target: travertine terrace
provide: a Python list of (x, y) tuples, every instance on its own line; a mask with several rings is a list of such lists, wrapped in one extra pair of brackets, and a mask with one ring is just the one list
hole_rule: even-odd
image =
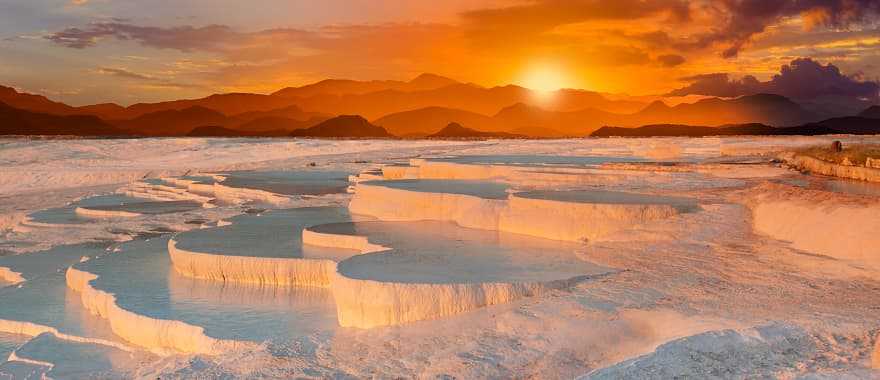
[[(704, 378), (720, 368), (733, 374), (791, 378), (803, 375), (874, 377), (880, 358), (876, 306), (878, 299), (877, 215), (880, 190), (868, 185), (794, 171), (774, 160), (788, 148), (828, 143), (821, 139), (733, 139), (600, 140), (533, 142), (404, 143), (371, 151), (228, 164), (191, 170), (169, 161), (160, 168), (131, 168), (137, 175), (93, 176), (88, 187), (74, 179), (54, 202), (45, 202), (27, 192), (9, 194), (20, 206), (1, 209), (5, 243), (0, 261), (0, 302), (25, 306), (0, 309), (0, 374), (37, 373), (60, 378), (107, 374), (111, 377), (227, 376), (232, 377), (384, 377), (407, 372), (414, 377), (490, 375), (494, 377), (611, 378), (685, 374)], [(42, 348), (52, 344), (69, 357), (97, 363), (85, 369)], [(362, 358), (397, 358), (386, 368), (364, 366)], [(36, 186), (19, 170), (22, 190)]]

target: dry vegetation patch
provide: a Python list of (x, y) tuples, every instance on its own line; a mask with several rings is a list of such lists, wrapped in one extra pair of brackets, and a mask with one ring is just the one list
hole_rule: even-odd
[[(866, 166), (880, 168), (880, 145), (875, 145), (861, 144), (859, 145), (844, 146), (842, 150), (838, 151), (829, 146), (816, 146), (795, 150), (795, 154), (809, 156), (828, 162), (845, 165)], [(870, 160), (873, 165), (866, 165)]]

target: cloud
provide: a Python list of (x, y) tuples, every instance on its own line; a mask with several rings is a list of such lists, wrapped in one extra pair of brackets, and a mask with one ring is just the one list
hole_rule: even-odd
[(875, 81), (862, 81), (858, 75), (845, 75), (833, 64), (824, 65), (809, 58), (794, 59), (790, 64), (782, 66), (779, 74), (774, 75), (771, 80), (764, 82), (760, 81), (753, 76), (746, 76), (741, 79), (730, 79), (728, 74), (724, 73), (708, 74), (682, 78), (683, 81), (691, 82), (688, 86), (669, 92), (669, 96), (701, 95), (712, 96), (731, 97), (761, 93), (772, 93), (798, 99), (812, 99), (823, 96), (838, 96), (876, 100), (880, 97), (880, 84)]
[(167, 28), (139, 26), (120, 22), (94, 22), (84, 29), (73, 27), (48, 35), (45, 38), (57, 44), (71, 48), (82, 49), (95, 46), (100, 40), (110, 38), (135, 41), (144, 46), (185, 51), (201, 50), (206, 51), (221, 51), (230, 44), (243, 41), (247, 38), (247, 34), (237, 33), (227, 26), (221, 25), (210, 25), (202, 27), (183, 26)]
[(683, 64), (686, 60), (684, 56), (673, 54), (667, 54), (663, 55), (659, 55), (656, 59), (662, 66), (667, 67), (674, 67)]
[(767, 27), (778, 23), (785, 18), (801, 17), (806, 28), (810, 29), (818, 27), (847, 28), (853, 25), (874, 21), (880, 16), (880, 1), (875, 0), (721, 0), (717, 11), (723, 25), (716, 30), (696, 35), (696, 40), (691, 43), (692, 47), (701, 48), (716, 44), (726, 45), (721, 55), (726, 58), (734, 58), (750, 42), (754, 36), (765, 31)]
[(642, 18), (655, 15), (659, 13), (667, 14), (674, 21), (687, 21), (690, 17), (690, 10), (688, 2), (681, 0), (541, 0), (507, 7), (476, 10), (463, 13), (464, 18), (475, 25), (490, 27), (517, 25), (522, 25), (537, 29), (547, 29), (560, 25), (599, 20), (625, 20)]
[(130, 79), (145, 80), (149, 81), (156, 80), (156, 78), (148, 75), (136, 73), (123, 68), (117, 68), (101, 67), (96, 70), (97, 74), (110, 75)]
[(104, 67), (100, 67), (94, 70), (94, 73), (102, 75), (112, 76), (120, 78), (133, 80), (137, 82), (135, 88), (148, 89), (174, 89), (178, 90), (187, 89), (199, 89), (206, 90), (210, 87), (199, 84), (177, 82), (173, 80), (135, 72), (125, 68)]

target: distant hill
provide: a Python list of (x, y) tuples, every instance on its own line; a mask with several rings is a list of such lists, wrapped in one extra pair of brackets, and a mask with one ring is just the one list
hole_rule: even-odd
[(58, 135), (81, 136), (120, 136), (125, 133), (94, 116), (82, 115), (69, 115), (63, 116), (34, 112), (12, 107), (0, 102), (0, 135)]
[(0, 86), (0, 101), (9, 107), (13, 107), (22, 110), (41, 113), (60, 115), (70, 115), (76, 113), (76, 109), (63, 103), (52, 101), (43, 96), (24, 93), (19, 92), (11, 87)]
[[(758, 94), (731, 99), (712, 98), (700, 100), (694, 103), (685, 103), (670, 107), (659, 101), (653, 103), (641, 111), (624, 119), (624, 125), (630, 126), (652, 124), (718, 125), (729, 124), (759, 123), (777, 126), (785, 126), (798, 125), (821, 120), (820, 116), (803, 109), (800, 105), (783, 96), (768, 94)], [(613, 124), (622, 125), (617, 123), (605, 123)]]
[(392, 134), (403, 137), (421, 137), (436, 133), (451, 123), (459, 123), (472, 126), (477, 129), (493, 131), (497, 130), (496, 121), (488, 116), (464, 110), (441, 107), (428, 107), (391, 114), (372, 121), (374, 124), (382, 126)]
[(195, 128), (186, 134), (186, 136), (193, 137), (281, 137), (286, 136), (291, 132), (283, 129), (270, 130), (250, 131), (226, 128), (219, 126), (202, 126)]
[(460, 124), (452, 122), (436, 133), (429, 136), (429, 138), (442, 139), (454, 139), (477, 138), (502, 138), (506, 139), (519, 138), (526, 138), (527, 136), (501, 132), (486, 132), (464, 127)]
[(880, 105), (875, 105), (866, 109), (857, 115), (864, 118), (879, 119), (880, 119)]
[[(423, 74), (409, 81), (380, 81), (326, 80), (303, 86), (286, 88), (271, 95), (240, 93), (218, 94), (202, 98), (138, 104), (126, 107), (110, 103), (73, 107), (37, 95), (22, 93), (10, 87), (0, 87), (0, 100), (13, 107), (39, 113), (58, 115), (94, 115), (132, 135), (147, 136), (184, 136), (197, 127), (215, 126), (251, 135), (267, 131), (308, 129), (337, 115), (362, 115), (393, 135), (404, 137), (425, 137), (435, 134), (452, 122), (478, 131), (548, 138), (587, 136), (602, 126), (635, 127), (658, 124), (712, 126), (757, 123), (777, 127), (836, 122), (827, 115), (840, 115), (839, 103), (825, 102), (822, 108), (810, 102), (808, 108), (785, 97), (771, 94), (758, 94), (731, 99), (711, 98), (670, 106), (661, 101), (650, 103), (640, 101), (648, 98), (615, 97), (605, 94), (580, 90), (565, 89), (554, 92), (552, 101), (541, 107), (534, 91), (515, 85), (487, 87), (457, 81), (433, 74)], [(874, 106), (861, 112), (858, 117), (866, 119), (880, 118), (880, 107)], [(839, 121), (853, 129), (857, 119)], [(854, 131), (871, 130), (871, 124)], [(848, 108), (865, 107), (861, 102)]]
[(833, 130), (819, 126), (777, 127), (773, 127), (762, 124), (751, 123), (751, 124), (732, 125), (717, 127), (665, 124), (650, 125), (634, 128), (610, 127), (602, 127), (591, 134), (592, 137), (695, 137), (718, 136), (757, 135), (811, 135), (834, 134)]
[(92, 115), (97, 116), (105, 120), (120, 120), (126, 118), (126, 108), (114, 103), (103, 103), (78, 107), (77, 106), (75, 113), (80, 114)]
[(226, 94), (216, 94), (204, 98), (154, 103), (140, 103), (127, 107), (121, 118), (133, 118), (150, 113), (169, 110), (181, 110), (194, 107), (206, 108), (227, 116), (230, 116), (253, 111), (267, 111), (287, 107), (294, 104), (289, 100), (268, 95), (243, 93), (230, 93)]
[(296, 137), (313, 137), (336, 138), (389, 138), (394, 137), (383, 128), (372, 124), (360, 115), (341, 115), (322, 122), (314, 126), (293, 131), (289, 136)]
[(288, 87), (271, 94), (277, 97), (290, 98), (294, 97), (305, 98), (321, 95), (356, 95), (390, 90), (406, 92), (431, 90), (459, 83), (451, 79), (437, 75), (425, 73), (408, 82), (391, 80), (371, 81), (361, 81), (341, 79), (329, 79), (299, 87)]
[[(240, 123), (245, 123), (257, 119), (270, 117), (291, 119), (301, 121), (320, 119), (322, 121), (330, 118), (334, 115), (306, 111), (296, 105), (291, 105), (280, 108), (262, 111), (251, 111), (233, 115), (232, 117)], [(318, 124), (316, 122), (311, 125)]]
[(816, 123), (810, 123), (798, 126), (788, 127), (774, 127), (755, 123), (715, 127), (669, 124), (648, 125), (635, 128), (613, 127), (603, 127), (590, 134), (594, 137), (643, 137), (666, 136), (696, 137), (713, 136), (752, 135), (815, 135), (838, 134), (880, 134), (880, 119), (873, 119), (858, 117), (846, 117), (829, 119)]
[(817, 123), (811, 123), (807, 126), (813, 126), (827, 128), (832, 130), (836, 133), (861, 135), (868, 134), (876, 134), (880, 133), (880, 119), (869, 118), (854, 116), (846, 117), (827, 119)]
[[(471, 84), (456, 83), (443, 87), (428, 90), (408, 91), (393, 89), (357, 94), (330, 95), (324, 94), (297, 99), (296, 103), (305, 109), (332, 114), (360, 114), (372, 120), (395, 113), (431, 107), (438, 107), (456, 109), (486, 115), (492, 115), (504, 108), (517, 103), (534, 103), (537, 96), (535, 92), (522, 87), (511, 85), (487, 88)], [(585, 108), (611, 108), (623, 112), (634, 112), (643, 107), (644, 103), (608, 100), (596, 93), (585, 91), (559, 91), (556, 97), (556, 104), (567, 108), (556, 108), (561, 111), (572, 111)]]
[(262, 131), (281, 130), (285, 130), (289, 133), (297, 129), (301, 129), (311, 127), (329, 119), (324, 117), (317, 117), (306, 120), (296, 120), (283, 117), (267, 116), (229, 127), (229, 128), (245, 132), (258, 133)]
[(433, 134), (449, 122), (456, 122), (483, 131), (521, 134), (533, 137), (574, 137), (587, 136), (600, 127), (610, 125), (629, 127), (658, 124), (703, 125), (717, 125), (758, 123), (776, 126), (800, 125), (821, 120), (792, 101), (780, 96), (762, 94), (732, 99), (709, 98), (690, 104), (686, 103), (671, 107), (660, 101), (652, 103), (637, 112), (626, 114), (613, 113), (594, 108), (586, 108), (575, 111), (554, 111), (519, 102), (503, 108), (491, 117), (466, 110), (441, 107), (429, 107), (392, 114), (378, 119), (374, 122), (401, 136), (421, 136)]
[[(545, 129), (553, 131), (567, 137), (580, 137), (587, 136), (594, 130), (605, 124), (616, 124), (624, 120), (626, 116), (611, 113), (591, 108), (568, 112), (551, 111), (521, 103), (517, 103), (503, 109), (493, 116), (495, 122), (506, 127), (505, 131), (517, 131)], [(535, 137), (558, 137), (560, 136), (531, 135)]]
[(152, 136), (183, 136), (187, 134), (196, 127), (208, 125), (224, 125), (228, 120), (226, 116), (214, 110), (199, 106), (194, 106), (180, 110), (167, 110), (148, 113), (133, 119), (124, 121), (117, 123), (117, 126), (135, 135)]

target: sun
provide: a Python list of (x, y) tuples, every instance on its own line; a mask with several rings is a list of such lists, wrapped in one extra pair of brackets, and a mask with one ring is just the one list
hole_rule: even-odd
[(565, 88), (571, 88), (571, 79), (561, 65), (549, 63), (532, 64), (524, 70), (518, 82), (523, 86), (538, 92), (546, 94)]

